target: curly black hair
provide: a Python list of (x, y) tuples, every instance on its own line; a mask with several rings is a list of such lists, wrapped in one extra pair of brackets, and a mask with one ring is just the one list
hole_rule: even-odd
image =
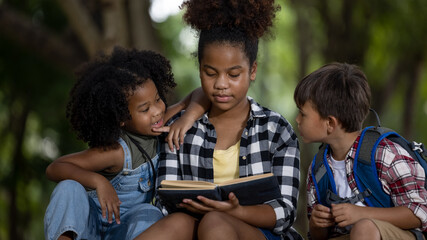
[(70, 99), (66, 108), (66, 115), (70, 122), (73, 130), (77, 133), (77, 137), (85, 142), (91, 147), (100, 147), (104, 149), (113, 148), (117, 146), (116, 142), (119, 137), (121, 129), (120, 123), (132, 119), (128, 107), (128, 99), (134, 92), (136, 87), (144, 83), (147, 79), (151, 79), (154, 83), (162, 100), (166, 103), (165, 94), (172, 88), (176, 86), (170, 64), (168, 60), (160, 54), (150, 51), (143, 51), (132, 49), (127, 49), (116, 47), (110, 56), (100, 55), (95, 59), (82, 65), (76, 72), (77, 80), (70, 93)]
[(273, 25), (273, 21), (276, 15), (276, 12), (280, 10), (280, 6), (275, 4), (273, 0), (187, 0), (180, 6), (187, 9), (183, 17), (184, 21), (199, 33), (199, 42), (197, 55), (199, 63), (203, 57), (203, 51), (206, 45), (213, 43), (227, 43), (242, 47), (242, 48), (249, 60), (250, 66), (255, 62), (258, 50), (258, 39), (267, 34), (272, 35), (270, 30)]

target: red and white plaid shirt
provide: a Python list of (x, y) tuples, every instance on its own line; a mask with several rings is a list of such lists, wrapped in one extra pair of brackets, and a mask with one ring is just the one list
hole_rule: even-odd
[[(421, 165), (411, 157), (409, 153), (402, 147), (385, 138), (379, 143), (375, 156), (378, 175), (383, 189), (390, 197), (395, 206), (406, 206), (421, 220), (422, 224), (421, 231), (427, 231), (427, 192), (424, 187), (425, 179), (425, 174)], [(353, 164), (360, 137), (359, 135), (349, 151), (345, 160), (347, 180), (353, 194), (359, 194), (353, 171)], [(317, 197), (316, 191), (311, 174), (312, 170), (310, 166), (307, 178), (307, 212), (309, 218), (315, 205), (319, 203)], [(333, 235), (345, 233), (342, 228), (334, 228)], [(330, 167), (331, 165), (331, 158), (329, 153), (327, 159)]]

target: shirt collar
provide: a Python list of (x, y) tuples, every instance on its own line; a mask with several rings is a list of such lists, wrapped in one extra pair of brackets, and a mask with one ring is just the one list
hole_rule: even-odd
[[(354, 142), (352, 146), (348, 152), (345, 159), (348, 160), (354, 160), (355, 158), (355, 157), (359, 143), (360, 137), (360, 135), (359, 135)], [(327, 154), (327, 158), (329, 162), (331, 158), (331, 148), (329, 148), (329, 150)], [(330, 162), (329, 163), (330, 165)]]
[(359, 135), (354, 142), (347, 155), (347, 159), (350, 158), (353, 160), (354, 158), (355, 160), (355, 157), (359, 143), (360, 137), (360, 133)]
[(249, 96), (247, 97), (251, 105), (250, 118), (262, 118), (268, 116), (265, 113), (264, 109), (251, 97)]

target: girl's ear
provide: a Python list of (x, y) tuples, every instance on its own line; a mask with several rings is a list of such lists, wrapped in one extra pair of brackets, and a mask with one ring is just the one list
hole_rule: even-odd
[(338, 127), (339, 123), (338, 119), (336, 117), (332, 116), (328, 116), (327, 119), (327, 133), (330, 134)]
[(125, 126), (125, 122), (120, 122), (120, 127), (124, 127)]
[(257, 70), (257, 62), (255, 61), (252, 65), (250, 71), (250, 79), (251, 81), (255, 81)]

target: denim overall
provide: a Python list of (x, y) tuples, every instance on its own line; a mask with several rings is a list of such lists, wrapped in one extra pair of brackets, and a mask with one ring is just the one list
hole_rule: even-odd
[[(120, 209), (120, 220), (121, 224), (117, 224), (113, 218), (113, 223), (108, 223), (108, 219), (103, 219), (100, 204), (95, 190), (87, 192), (81, 184), (73, 180), (66, 180), (59, 182), (52, 194), (50, 202), (47, 208), (44, 221), (45, 229), (45, 238), (49, 240), (56, 239), (65, 232), (70, 231), (75, 232), (75, 239), (133, 239), (158, 220), (164, 217), (159, 209), (151, 204), (154, 192), (154, 174), (149, 162), (146, 162), (139, 167), (132, 170), (132, 161), (130, 151), (126, 143), (120, 137), (119, 141), (125, 153), (125, 157), (123, 170), (115, 177), (110, 181), (115, 190), (121, 202)], [(158, 163), (158, 154), (151, 160), (157, 170)]]

